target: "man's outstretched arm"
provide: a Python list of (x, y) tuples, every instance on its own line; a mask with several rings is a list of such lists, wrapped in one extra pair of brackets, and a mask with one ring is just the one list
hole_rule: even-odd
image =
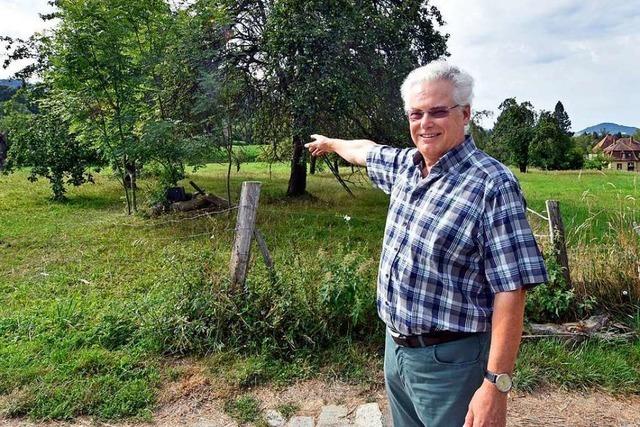
[(366, 156), (371, 147), (379, 145), (374, 142), (369, 140), (345, 140), (334, 138), (329, 138), (322, 135), (315, 134), (310, 137), (315, 140), (304, 145), (313, 156), (319, 156), (328, 153), (334, 152), (350, 163), (361, 166), (366, 166)]

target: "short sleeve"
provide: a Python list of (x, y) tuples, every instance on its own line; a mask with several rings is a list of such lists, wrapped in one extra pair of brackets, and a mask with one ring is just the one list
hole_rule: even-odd
[(386, 193), (390, 194), (398, 176), (402, 169), (408, 166), (408, 162), (411, 157), (410, 152), (416, 150), (408, 149), (401, 149), (383, 145), (378, 145), (371, 148), (368, 152), (366, 158), (367, 173), (374, 186), (379, 188)]
[(493, 190), (486, 202), (483, 229), (485, 275), (490, 290), (494, 293), (515, 290), (521, 288), (528, 288), (547, 281), (547, 274), (543, 258), (540, 252), (526, 217), (526, 206), (518, 182), (508, 181)]

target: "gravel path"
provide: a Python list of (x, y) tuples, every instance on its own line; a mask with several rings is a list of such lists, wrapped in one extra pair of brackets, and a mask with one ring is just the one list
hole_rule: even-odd
[[(259, 388), (248, 391), (262, 403), (263, 414), (270, 413), (282, 404), (295, 404), (298, 408), (295, 419), (289, 421), (288, 426), (297, 427), (322, 427), (354, 425), (364, 427), (391, 426), (383, 420), (389, 415), (383, 388), (368, 389), (341, 383), (328, 383), (312, 380), (281, 389)], [(509, 399), (508, 427), (520, 426), (640, 426), (640, 396), (615, 397), (601, 392), (571, 392), (550, 390), (527, 394), (512, 394)], [(83, 427), (94, 426), (127, 427), (134, 425), (141, 427), (161, 426), (174, 427), (230, 427), (239, 425), (222, 410), (225, 398), (230, 396), (231, 391), (212, 383), (209, 379), (196, 375), (168, 387), (160, 398), (160, 405), (154, 416), (154, 423), (133, 424), (127, 423), (101, 423), (86, 419), (80, 419), (70, 423), (53, 422), (34, 424), (28, 421), (0, 419), (0, 427)], [(378, 407), (384, 415), (380, 425), (375, 422)], [(332, 418), (328, 411), (337, 416)]]

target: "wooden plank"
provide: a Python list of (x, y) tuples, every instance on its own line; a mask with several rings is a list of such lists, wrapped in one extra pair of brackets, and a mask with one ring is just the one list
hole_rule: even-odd
[(242, 187), (235, 231), (235, 237), (231, 255), (230, 269), (232, 288), (237, 292), (241, 287), (244, 288), (250, 255), (251, 242), (254, 234), (255, 225), (255, 221), (259, 199), (261, 182), (252, 181), (244, 181)]
[(565, 231), (561, 215), (558, 201), (554, 200), (547, 200), (546, 205), (549, 221), (550, 238), (554, 248), (554, 252), (558, 263), (562, 269), (562, 273), (566, 281), (567, 285), (571, 286), (571, 282), (569, 265), (565, 237)]
[(263, 256), (265, 264), (271, 273), (275, 272), (274, 271), (274, 263), (267, 246), (263, 235), (258, 228), (254, 228), (254, 236)]

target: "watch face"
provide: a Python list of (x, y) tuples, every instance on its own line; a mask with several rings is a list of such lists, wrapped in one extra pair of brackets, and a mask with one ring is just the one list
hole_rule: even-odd
[(512, 381), (509, 375), (505, 374), (498, 374), (495, 383), (499, 391), (503, 392), (507, 392), (511, 389), (512, 385)]

